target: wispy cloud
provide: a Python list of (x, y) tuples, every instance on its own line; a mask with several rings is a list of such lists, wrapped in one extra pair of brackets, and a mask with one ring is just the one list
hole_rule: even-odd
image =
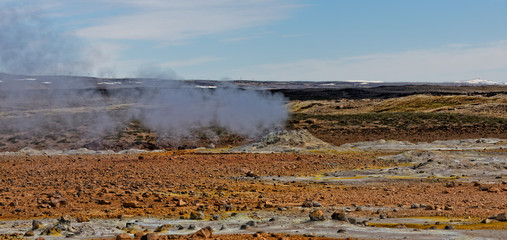
[(242, 1), (230, 0), (157, 0), (137, 1), (129, 0), (125, 1), (113, 0), (95, 0), (95, 2), (116, 3), (123, 8), (122, 12), (114, 16), (99, 18), (94, 25), (76, 31), (79, 36), (97, 39), (136, 40), (153, 40), (161, 42), (176, 42), (206, 35), (214, 34), (262, 25), (289, 17), (290, 12), (299, 6), (287, 0), (246, 0)]
[(436, 49), (417, 50), (385, 54), (376, 54), (334, 59), (306, 59), (283, 63), (265, 64), (234, 70), (227, 73), (231, 77), (242, 76), (249, 79), (299, 81), (297, 80), (315, 81), (319, 80), (326, 81), (337, 81), (349, 79), (358, 79), (388, 81), (453, 81), (471, 79), (479, 77), (494, 81), (507, 82), (507, 42), (499, 42), (480, 46), (447, 46)]

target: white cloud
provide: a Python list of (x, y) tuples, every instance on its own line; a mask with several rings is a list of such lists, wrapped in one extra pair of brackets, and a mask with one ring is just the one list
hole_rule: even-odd
[(128, 9), (124, 13), (120, 13), (115, 16), (100, 18), (95, 25), (81, 29), (76, 32), (79, 36), (98, 39), (135, 40), (154, 40), (162, 42), (176, 42), (205, 35), (214, 34), (262, 25), (288, 17), (290, 11), (299, 6), (286, 0), (246, 0), (242, 1), (232, 0), (150, 0), (140, 1), (128, 0), (124, 1), (114, 0), (95, 0), (100, 2), (111, 3), (116, 3), (123, 8)]
[(240, 77), (247, 79), (299, 81), (338, 81), (350, 79), (356, 79), (388, 81), (457, 81), (481, 77), (492, 81), (507, 82), (507, 42), (500, 42), (481, 46), (465, 47), (447, 46), (437, 49), (418, 50), (394, 53), (366, 55), (346, 58), (328, 59), (306, 59), (290, 62), (258, 65), (230, 71), (225, 74), (235, 78)]

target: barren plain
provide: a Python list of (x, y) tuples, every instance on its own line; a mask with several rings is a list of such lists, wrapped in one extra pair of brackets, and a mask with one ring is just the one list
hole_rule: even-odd
[[(272, 88), (273, 92), (281, 93), (289, 99), (286, 104), (291, 116), (284, 131), (276, 131), (259, 138), (248, 138), (219, 129), (214, 135), (199, 134), (183, 139), (162, 139), (136, 120), (100, 139), (82, 133), (86, 130), (76, 129), (47, 136), (9, 130), (6, 124), (0, 133), (0, 233), (3, 239), (64, 239), (197, 239), (201, 238), (228, 239), (504, 239), (507, 235), (507, 87), (434, 86), (356, 87), (325, 89), (313, 86)], [(7, 124), (13, 119), (34, 116), (32, 110), (11, 109), (0, 112), (0, 122)], [(82, 108), (60, 110), (79, 115)], [(238, 82), (241, 87), (262, 88), (245, 82)], [(101, 110), (121, 109), (123, 102)], [(53, 109), (44, 107), (43, 112), (50, 114)]]

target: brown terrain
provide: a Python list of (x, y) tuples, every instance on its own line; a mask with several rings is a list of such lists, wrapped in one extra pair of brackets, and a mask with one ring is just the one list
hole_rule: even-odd
[[(157, 230), (148, 227), (134, 228), (121, 221), (114, 233), (78, 238), (133, 239), (315, 239), (378, 238), (374, 235), (367, 235), (368, 229), (385, 228), (408, 229), (404, 234), (424, 234), (431, 229), (455, 228), (456, 234), (470, 234), (469, 229), (491, 231), (479, 233), (494, 239), (501, 239), (507, 232), (507, 146), (504, 141), (487, 139), (507, 139), (507, 101), (506, 88), (451, 87), (433, 88), (420, 92), (408, 87), (403, 91), (395, 89), (388, 93), (382, 87), (377, 94), (371, 89), (358, 89), (368, 96), (352, 95), (353, 91), (335, 90), (307, 90), (292, 89), (280, 91), (292, 100), (287, 103), (291, 116), (287, 124), (289, 129), (305, 129), (319, 139), (334, 145), (384, 139), (415, 142), (429, 142), (440, 140), (485, 138), (476, 143), (493, 144), (464, 150), (398, 149), (348, 150), (344, 147), (334, 150), (309, 147), (303, 152), (293, 151), (266, 153), (228, 153), (228, 148), (257, 141), (225, 132), (218, 141), (187, 139), (183, 142), (157, 141), (157, 135), (136, 122), (101, 140), (84, 141), (78, 132), (55, 136), (46, 142), (27, 133), (0, 132), (2, 151), (17, 151), (25, 147), (37, 149), (73, 149), (78, 148), (122, 150), (135, 147), (148, 150), (164, 148), (168, 151), (122, 154), (50, 155), (10, 154), (0, 155), (0, 219), (1, 239), (45, 237), (49, 238), (78, 237), (78, 231), (59, 228), (59, 224), (82, 224), (108, 220), (161, 219), (173, 221), (198, 221), (199, 227), (189, 232), (178, 233), (178, 226), (157, 224)], [(498, 165), (473, 163), (480, 170), (461, 175), (441, 173), (436, 168), (434, 178), (389, 173), (368, 182), (364, 171), (418, 169), (429, 162), (462, 159), (460, 154), (489, 157), (498, 161)], [(332, 235), (293, 231), (291, 227), (299, 225), (289, 219), (304, 219), (304, 224), (322, 223), (332, 230)], [(430, 156), (428, 161), (418, 165), (415, 161), (395, 161), (388, 157), (409, 153), (418, 156)], [(230, 232), (204, 227), (222, 221), (231, 225), (237, 230)], [(286, 231), (273, 230), (263, 216), (281, 222)], [(46, 221), (58, 219), (56, 224), (32, 227), (32, 221)], [(205, 150), (176, 150), (185, 148), (208, 147), (212, 143), (216, 145)], [(431, 219), (423, 223), (408, 222), (419, 218)], [(11, 222), (30, 220), (29, 226)], [(437, 239), (454, 235), (431, 235)], [(385, 235), (389, 238), (399, 238), (403, 235)], [(345, 224), (339, 214), (349, 217)], [(248, 226), (250, 218), (258, 222)], [(398, 222), (382, 222), (391, 219)]]

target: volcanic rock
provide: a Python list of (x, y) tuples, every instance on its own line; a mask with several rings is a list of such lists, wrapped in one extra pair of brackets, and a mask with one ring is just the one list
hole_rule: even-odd
[(158, 240), (159, 238), (158, 234), (154, 233), (150, 233), (143, 235), (141, 238), (141, 240)]
[(172, 226), (168, 224), (165, 224), (158, 226), (155, 230), (154, 232), (165, 232), (169, 230)]
[(345, 213), (343, 212), (334, 212), (331, 216), (332, 219), (342, 221), (349, 222), (349, 221)]
[(34, 230), (41, 229), (43, 225), (42, 222), (41, 222), (38, 220), (33, 220), (32, 223), (32, 230)]
[(123, 202), (123, 207), (128, 208), (140, 208), (140, 206), (138, 202), (136, 201), (132, 201), (128, 202)]
[(507, 213), (502, 213), (500, 214), (499, 214), (496, 216), (496, 220), (503, 221), (507, 221)]
[(91, 220), (90, 217), (86, 216), (80, 216), (76, 218), (76, 220), (78, 223), (89, 222)]
[(123, 233), (125, 234), (120, 234), (116, 236), (116, 240), (128, 240), (135, 239), (129, 235), (130, 234)]
[(325, 219), (324, 213), (320, 210), (315, 210), (311, 212), (310, 211), (309, 217), (311, 221), (324, 221)]
[(213, 229), (211, 227), (207, 226), (207, 227), (202, 228), (195, 233), (189, 236), (192, 238), (208, 238), (212, 237), (212, 235)]
[(193, 211), (192, 213), (191, 211), (190, 218), (190, 219), (195, 220), (203, 220), (204, 218), (204, 213), (200, 211)]

